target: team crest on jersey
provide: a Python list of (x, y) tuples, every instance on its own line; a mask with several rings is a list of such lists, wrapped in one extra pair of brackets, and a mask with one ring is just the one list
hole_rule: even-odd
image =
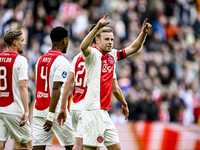
[(67, 72), (65, 71), (62, 72), (62, 77), (65, 78), (67, 77)]
[(108, 61), (110, 64), (114, 64), (114, 60), (111, 56), (110, 58), (109, 56)]
[(97, 141), (98, 143), (102, 143), (104, 140), (103, 136), (100, 134), (98, 134)]

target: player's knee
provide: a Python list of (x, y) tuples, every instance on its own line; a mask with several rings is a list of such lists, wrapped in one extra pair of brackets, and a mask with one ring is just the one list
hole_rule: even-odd
[(70, 146), (65, 146), (65, 149), (68, 150), (72, 150), (73, 146), (74, 145)]
[(83, 150), (83, 146), (81, 145), (78, 145), (74, 146), (72, 150)]
[(121, 150), (121, 147), (114, 147), (116, 148), (111, 147), (113, 148), (108, 148), (108, 150)]
[(107, 146), (108, 150), (121, 150), (121, 147), (119, 143), (109, 146)]
[(46, 145), (41, 145), (43, 146), (33, 146), (33, 149), (31, 150), (45, 150), (46, 149)]
[(1, 141), (0, 142), (0, 150), (3, 150), (5, 147), (5, 142)]
[(82, 142), (81, 142), (77, 140), (76, 140), (72, 150), (83, 150), (83, 147)]
[(21, 149), (32, 149), (32, 144), (30, 140), (29, 142), (25, 143), (20, 143), (21, 147)]

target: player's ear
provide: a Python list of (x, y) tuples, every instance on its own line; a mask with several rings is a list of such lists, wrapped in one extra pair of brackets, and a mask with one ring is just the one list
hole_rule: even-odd
[(99, 43), (99, 38), (97, 37), (95, 37), (95, 40), (96, 44)]
[(13, 46), (14, 44), (16, 47), (17, 43), (17, 40), (14, 40), (13, 42)]
[(68, 42), (68, 38), (64, 38), (63, 40), (63, 44), (66, 44)]

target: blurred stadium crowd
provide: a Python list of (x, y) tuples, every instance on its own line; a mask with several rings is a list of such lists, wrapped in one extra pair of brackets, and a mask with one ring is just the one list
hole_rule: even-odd
[[(26, 44), (23, 55), (27, 57), (29, 65), (29, 76), (30, 80), (28, 83), (30, 95), (30, 105), (34, 100), (34, 92), (35, 88), (34, 75), (34, 67), (39, 57), (51, 48), (51, 42), (49, 34), (53, 26), (65, 26), (70, 32), (70, 41), (67, 54), (64, 55), (70, 62), (76, 54), (80, 52), (80, 43), (88, 32), (90, 27), (94, 24), (104, 15), (108, 13), (108, 20), (112, 22), (108, 26), (112, 27), (115, 33), (114, 48), (121, 49), (127, 46), (134, 41), (140, 32), (142, 24), (145, 18), (148, 18), (148, 22), (152, 24), (152, 29), (148, 35), (144, 45), (139, 53), (117, 63), (116, 69), (118, 82), (129, 105), (130, 113), (129, 120), (141, 120), (171, 122), (178, 122), (185, 125), (196, 123), (200, 124), (200, 28), (200, 0), (96, 0), (0, 0), (0, 53), (6, 49), (3, 39), (3, 36), (8, 29), (13, 28), (18, 28), (22, 30), (25, 36)], [(123, 115), (120, 109), (120, 105), (113, 97), (111, 116), (114, 122), (119, 123), (125, 123)]]

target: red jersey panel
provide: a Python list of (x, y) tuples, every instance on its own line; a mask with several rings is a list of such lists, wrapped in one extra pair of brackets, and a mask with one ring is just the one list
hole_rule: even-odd
[(73, 93), (73, 99), (72, 99), (74, 103), (78, 103), (80, 101), (84, 99), (87, 89), (86, 81), (85, 76), (86, 73), (85, 68), (85, 63), (83, 58), (81, 54), (77, 59), (75, 66), (75, 81)]
[(49, 76), (51, 67), (54, 61), (58, 56), (62, 55), (62, 53), (60, 51), (56, 50), (51, 50), (42, 56), (41, 57), (38, 63), (37, 69), (36, 82), (36, 96), (35, 108), (38, 110), (44, 110), (49, 107), (51, 98), (49, 84)]
[(18, 55), (18, 53), (13, 51), (5, 51), (4, 53), (0, 54), (0, 107), (5, 107), (13, 103), (14, 101), (12, 87), (13, 69), (13, 67), (15, 60)]
[(84, 57), (85, 63), (87, 82), (87, 90), (84, 101), (83, 108), (81, 108), (85, 110), (98, 109), (110, 110), (111, 108), (111, 95), (113, 79), (115, 63), (120, 60), (121, 60), (127, 57), (126, 56), (125, 49), (121, 50), (112, 49), (112, 51), (106, 54), (103, 53), (95, 47), (92, 47), (91, 50), (90, 54), (85, 58)]
[(102, 64), (101, 71), (100, 86), (101, 84), (100, 89), (100, 97), (101, 109), (110, 110), (111, 108), (111, 95), (113, 79), (114, 68), (114, 64), (115, 64), (113, 56), (109, 55), (111, 54), (107, 54), (103, 55), (102, 53), (101, 64)]

